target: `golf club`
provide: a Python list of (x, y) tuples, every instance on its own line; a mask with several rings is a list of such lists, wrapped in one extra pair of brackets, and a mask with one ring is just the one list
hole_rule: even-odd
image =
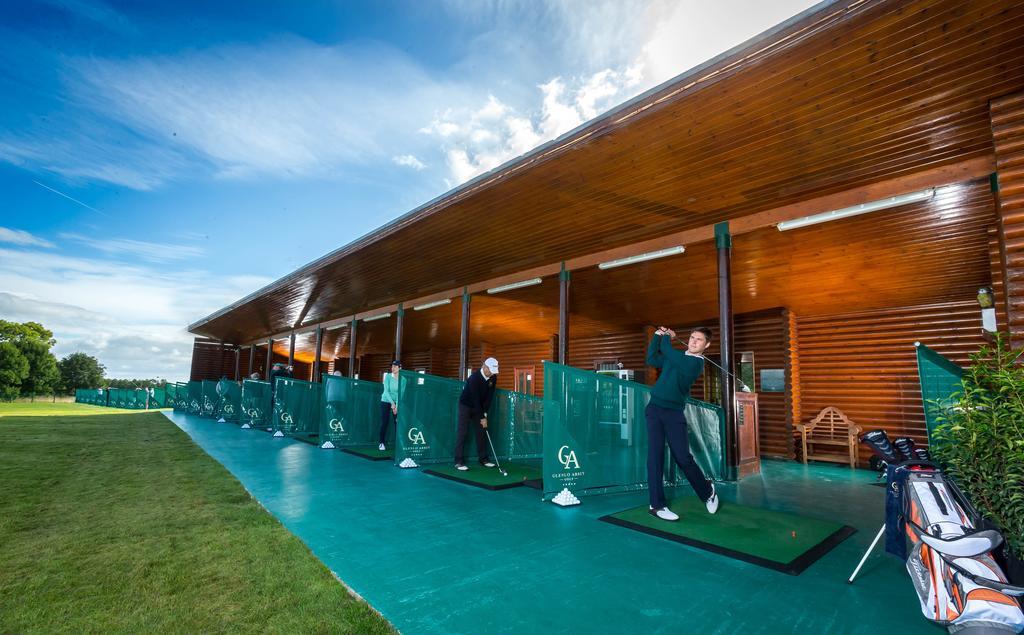
[[(742, 392), (751, 393), (752, 389), (744, 383), (744, 382), (731, 372), (725, 369), (717, 363), (710, 359), (702, 356), (704, 360), (710, 363), (730, 376), (739, 384)], [(673, 337), (673, 339), (683, 344), (683, 341), (677, 337)]]
[(497, 454), (494, 449), (493, 443), (489, 434), (489, 430), (486, 428), (484, 428), (492, 454), (494, 458), (495, 463), (499, 471), (503, 476), (508, 477), (508, 473), (502, 468), (498, 459)]

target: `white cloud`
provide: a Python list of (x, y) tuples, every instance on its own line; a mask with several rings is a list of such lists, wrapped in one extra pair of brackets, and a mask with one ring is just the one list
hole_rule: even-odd
[(28, 232), (21, 230), (7, 228), (0, 226), (0, 243), (4, 243), (22, 246), (32, 246), (48, 248), (52, 248), (56, 246), (49, 241), (38, 237)]
[(119, 238), (99, 239), (71, 233), (61, 233), (61, 238), (74, 241), (109, 255), (120, 256), (129, 256), (151, 262), (165, 262), (195, 258), (203, 255), (203, 250), (196, 246), (159, 243)]
[(417, 171), (422, 171), (427, 166), (413, 155), (407, 155), (396, 156), (392, 158), (394, 163), (400, 166), (410, 167)]
[(95, 259), (74, 257), (37, 249), (17, 250), (0, 248), (0, 313), (0, 318), (19, 321), (37, 320), (53, 331), (58, 342), (54, 352), (60, 357), (79, 350), (97, 356), (108, 368), (111, 377), (161, 377), (183, 379), (188, 377), (193, 336), (184, 330), (187, 324), (267, 284), (271, 280), (255, 276), (216, 276), (204, 271), (194, 269), (119, 263)]

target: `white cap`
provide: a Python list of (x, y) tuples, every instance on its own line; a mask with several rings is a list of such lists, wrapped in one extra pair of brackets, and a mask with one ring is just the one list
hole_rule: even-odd
[(484, 365), (489, 369), (491, 373), (498, 374), (499, 370), (498, 360), (492, 357), (488, 357), (484, 362)]

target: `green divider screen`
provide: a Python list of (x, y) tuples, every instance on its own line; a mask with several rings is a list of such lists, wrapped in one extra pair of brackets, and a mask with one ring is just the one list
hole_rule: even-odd
[(86, 398), (84, 389), (75, 389), (75, 403), (86, 403)]
[(167, 401), (166, 388), (162, 387), (154, 387), (150, 396), (149, 407), (152, 408), (162, 408), (166, 407)]
[[(323, 393), (320, 424), (320, 444), (329, 441), (336, 447), (374, 445), (379, 443), (380, 411), (381, 397), (383, 393), (383, 384), (366, 380), (356, 380), (345, 377), (330, 375), (323, 375)], [(388, 435), (394, 436), (393, 428)]]
[(921, 392), (924, 407), (928, 436), (930, 442), (937, 424), (936, 418), (945, 410), (953, 406), (956, 402), (954, 395), (962, 390), (962, 381), (963, 369), (935, 351), (920, 343), (916, 343)]
[[(650, 399), (650, 386), (545, 361), (544, 368), (544, 412), (543, 489), (545, 500), (567, 488), (577, 496), (646, 489), (647, 434), (644, 411)], [(725, 476), (724, 414), (718, 406), (690, 399), (686, 407), (691, 454), (707, 477), (720, 480)], [(685, 481), (677, 472), (666, 447), (666, 485), (675, 485)]]
[[(394, 459), (397, 465), (409, 457), (418, 464), (453, 462), (457, 431), (458, 402), (464, 383), (457, 380), (408, 371), (401, 371), (399, 379), (399, 402)], [(542, 454), (543, 424), (543, 401), (538, 398), (510, 391), (496, 390), (488, 415), (489, 433), (499, 460), (539, 458)], [(465, 460), (469, 461), (478, 456), (474, 433), (467, 436)]]
[(187, 413), (195, 415), (201, 415), (203, 410), (203, 381), (189, 381), (187, 385), (187, 398), (188, 402)]
[(529, 459), (541, 459), (543, 452), (543, 402), (541, 398), (516, 392), (497, 389), (488, 414), (488, 419), (495, 451), (500, 459), (524, 460)]
[(177, 388), (176, 384), (168, 383), (164, 388), (165, 396), (164, 407), (172, 408), (176, 408), (177, 406), (176, 392)]
[(317, 437), (319, 431), (320, 415), (321, 385), (317, 383), (288, 378), (279, 378), (276, 381), (274, 400), (274, 427), (287, 435), (309, 440)]
[(254, 380), (244, 380), (241, 392), (241, 413), (240, 422), (254, 428), (265, 430), (270, 429), (270, 418), (272, 414), (272, 407), (271, 390), (269, 382)]
[(218, 382), (210, 380), (202, 380), (202, 409), (200, 414), (205, 417), (215, 417), (219, 400), (219, 396), (217, 390)]
[(145, 409), (147, 400), (148, 394), (145, 390), (135, 389), (127, 389), (125, 397), (125, 407), (129, 409)]
[(177, 411), (187, 411), (189, 406), (188, 389), (188, 384), (179, 382), (174, 385), (174, 397), (173, 408)]
[(216, 390), (218, 401), (215, 410), (215, 415), (218, 419), (221, 418), (228, 422), (238, 422), (240, 418), (241, 404), (241, 386), (236, 382), (226, 379), (222, 379), (217, 383)]

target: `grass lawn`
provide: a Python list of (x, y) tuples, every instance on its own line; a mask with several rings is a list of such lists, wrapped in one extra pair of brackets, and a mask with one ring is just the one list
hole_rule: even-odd
[(83, 415), (137, 414), (141, 411), (135, 410), (119, 409), (72, 402), (60, 402), (56, 403), (43, 401), (23, 402), (14, 403), (0, 402), (0, 417), (9, 416), (43, 416), (58, 415), (62, 416)]
[[(0, 632), (200, 632), (221, 631), (321, 633), (338, 632), (393, 633), (391, 626), (364, 602), (350, 595), (304, 545), (252, 499), (237, 480), (160, 413), (107, 414), (111, 410), (74, 404), (55, 404), (61, 408), (75, 405), (74, 416), (12, 416), (8, 404), (0, 408), (0, 478)], [(54, 404), (15, 404), (19, 407), (51, 408)], [(82, 407), (105, 413), (82, 417)]]

